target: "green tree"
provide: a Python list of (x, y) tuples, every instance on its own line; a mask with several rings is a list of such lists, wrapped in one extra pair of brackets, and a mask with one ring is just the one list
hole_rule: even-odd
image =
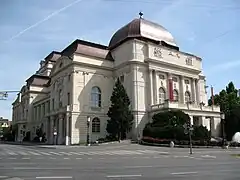
[(133, 117), (132, 112), (130, 109), (130, 101), (128, 96), (124, 87), (118, 78), (113, 89), (112, 95), (110, 101), (111, 99), (111, 107), (109, 108), (108, 115), (109, 118), (106, 129), (109, 135), (113, 138), (123, 139), (126, 138), (126, 134), (131, 130), (133, 121)]
[[(217, 94), (216, 93), (213, 97), (215, 106), (216, 105), (219, 105), (220, 107), (221, 112), (224, 112), (225, 114), (225, 131), (228, 140), (231, 140), (233, 135), (238, 131), (240, 131), (240, 99), (238, 96), (238, 91), (235, 87), (232, 81), (226, 87), (226, 88), (219, 92), (221, 93)], [(213, 105), (212, 101), (212, 97), (211, 97), (208, 102), (208, 103), (211, 107), (212, 103)]]

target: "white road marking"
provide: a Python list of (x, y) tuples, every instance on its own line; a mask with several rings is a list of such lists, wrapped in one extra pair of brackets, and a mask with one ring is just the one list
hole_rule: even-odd
[(135, 177), (139, 177), (143, 176), (140, 174), (138, 175), (109, 175), (105, 177), (110, 178), (124, 178)]
[(14, 167), (10, 169), (19, 170), (71, 170), (72, 168), (58, 167), (55, 168), (53, 167), (46, 168), (42, 167)]
[(202, 157), (209, 158), (216, 158), (216, 156), (204, 155), (200, 156)]
[(41, 152), (39, 151), (38, 153), (49, 156), (50, 155), (52, 154), (50, 154), (45, 152)]
[(75, 158), (78, 159), (83, 159), (81, 158)]
[(66, 159), (70, 159), (68, 158), (63, 158)]
[(17, 152), (21, 155), (25, 155), (23, 156), (28, 155), (27, 153), (20, 151), (19, 151)]
[(40, 156), (40, 154), (32, 151), (28, 151), (28, 153), (31, 153), (29, 154)]
[(70, 154), (66, 152), (58, 152), (64, 155), (70, 156), (72, 154)]
[(0, 176), (0, 179), (7, 178), (9, 176)]
[(155, 166), (124, 166), (124, 168), (153, 168)]
[(17, 154), (11, 151), (6, 152), (10, 155), (17, 155)]
[(199, 172), (177, 172), (175, 173), (170, 173), (173, 175), (184, 175), (193, 174), (197, 174)]
[(70, 152), (71, 154), (78, 155), (83, 155), (83, 153), (75, 152)]
[(61, 156), (63, 155), (55, 152), (48, 152), (55, 155)]
[(36, 179), (71, 179), (74, 177), (70, 176), (47, 176), (49, 177), (45, 176), (47, 177), (36, 177)]
[(21, 158), (24, 160), (31, 159), (29, 158)]

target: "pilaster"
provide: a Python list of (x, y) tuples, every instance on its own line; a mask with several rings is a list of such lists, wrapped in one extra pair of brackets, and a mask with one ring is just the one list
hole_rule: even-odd
[(180, 103), (182, 103), (183, 105), (184, 101), (184, 92), (185, 94), (184, 89), (184, 77), (182, 76), (180, 76), (179, 90), (179, 99)]
[(195, 79), (192, 78), (191, 81), (191, 100), (194, 102), (192, 103), (196, 103), (196, 86)]
[(195, 79), (196, 87), (196, 100), (197, 104), (200, 104), (200, 90), (199, 79)]
[(149, 74), (150, 84), (149, 88), (150, 86), (150, 105), (153, 105), (154, 104), (154, 100), (153, 85), (153, 70), (151, 69), (149, 69)]
[(155, 104), (159, 104), (159, 86), (158, 82), (159, 78), (159, 72), (157, 71), (155, 71), (155, 98), (154, 96), (155, 100)]

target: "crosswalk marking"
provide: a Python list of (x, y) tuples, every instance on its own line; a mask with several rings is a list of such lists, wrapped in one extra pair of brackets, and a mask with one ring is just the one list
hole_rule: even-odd
[(44, 152), (38, 152), (44, 155), (50, 156), (51, 154)]
[(32, 151), (28, 151), (29, 154), (30, 152), (30, 154), (39, 156), (40, 154)]
[(82, 152), (84, 151), (79, 152), (75, 151), (67, 152), (69, 151), (60, 151), (62, 152), (54, 151), (50, 151), (32, 150), (32, 151), (28, 149), (5, 149), (5, 151), (0, 151), (0, 156), (9, 156), (7, 155), (14, 156), (20, 155), (23, 156), (122, 156), (141, 155), (154, 154), (156, 155), (160, 153), (158, 151), (150, 150), (111, 150), (87, 151)]
[(48, 152), (51, 154), (57, 155), (58, 156), (62, 156), (62, 154), (54, 152)]
[(15, 153), (10, 151), (6, 153), (9, 153), (7, 154), (14, 155), (18, 155)]
[(24, 156), (28, 155), (28, 154), (22, 151), (19, 151), (17, 152), (21, 155), (25, 155)]

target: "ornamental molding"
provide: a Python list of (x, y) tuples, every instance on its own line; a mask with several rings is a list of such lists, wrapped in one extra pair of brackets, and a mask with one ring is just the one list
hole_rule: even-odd
[(155, 57), (162, 58), (162, 52), (161, 48), (157, 47), (154, 48), (154, 53), (153, 53)]

